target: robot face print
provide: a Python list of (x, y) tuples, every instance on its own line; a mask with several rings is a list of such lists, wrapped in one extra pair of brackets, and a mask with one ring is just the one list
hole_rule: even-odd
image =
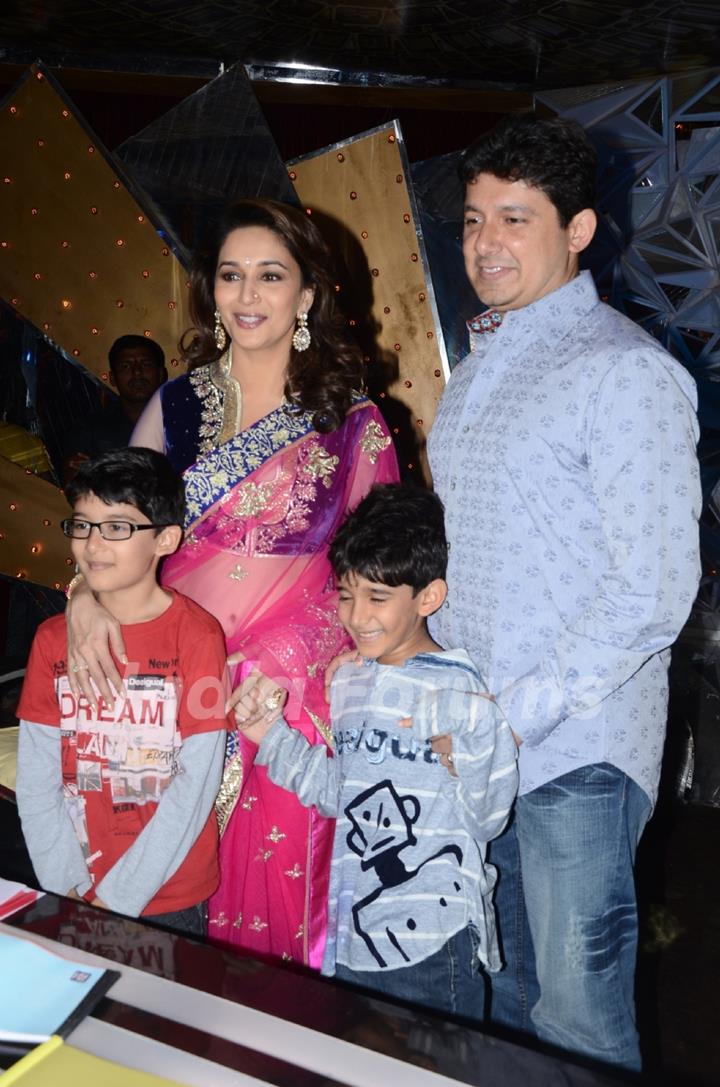
[(385, 780), (360, 794), (345, 808), (345, 813), (352, 826), (346, 840), (349, 848), (363, 859), (363, 867), (371, 867), (378, 857), (397, 853), (416, 841), (412, 828), (418, 817), (420, 810), (419, 800), (410, 794), (401, 798), (389, 780)]

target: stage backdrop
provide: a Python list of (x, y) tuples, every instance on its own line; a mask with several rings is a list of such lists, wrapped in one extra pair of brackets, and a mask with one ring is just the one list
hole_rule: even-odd
[(0, 295), (39, 329), (68, 357), (76, 360), (103, 380), (107, 378), (107, 350), (121, 334), (139, 331), (161, 343), (172, 370), (180, 371), (177, 347), (179, 336), (188, 325), (186, 271), (174, 255), (167, 232), (151, 218), (151, 209), (138, 203), (105, 153), (48, 73), (40, 66), (33, 66), (6, 100), (0, 114), (0, 144), (3, 148), (3, 183), (0, 193)]
[(393, 431), (403, 472), (430, 480), (425, 451), (426, 437), (449, 372), (419, 217), (416, 209), (400, 125), (396, 121), (288, 163), (289, 176), (308, 214), (314, 216), (338, 259), (338, 298), (362, 346), (367, 366), (368, 387)]

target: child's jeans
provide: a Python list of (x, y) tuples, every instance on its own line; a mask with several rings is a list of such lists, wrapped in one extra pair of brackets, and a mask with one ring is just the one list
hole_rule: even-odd
[(192, 906), (178, 911), (142, 916), (139, 920), (165, 928), (193, 937), (203, 937), (207, 935), (207, 921), (208, 915), (207, 900)]
[(337, 963), (334, 977), (338, 980), (406, 1002), (422, 1005), (434, 1010), (478, 1021), (483, 1020), (486, 994), (485, 978), (477, 956), (478, 939), (475, 927), (469, 926), (456, 933), (438, 952), (418, 963), (401, 969), (369, 971), (354, 971)]

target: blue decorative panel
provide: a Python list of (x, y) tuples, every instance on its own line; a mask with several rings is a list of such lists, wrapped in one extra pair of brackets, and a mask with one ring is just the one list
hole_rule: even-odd
[(480, 304), (465, 272), (462, 244), (464, 190), (458, 176), (460, 151), (413, 164), (410, 171), (435, 292), (436, 301), (450, 368), (451, 370), (466, 355), (469, 347), (466, 320), (477, 312)]
[(133, 178), (157, 203), (178, 234), (191, 246), (202, 240), (206, 225), (226, 204), (241, 198), (268, 197), (293, 203), (298, 202), (285, 167), (243, 66), (235, 65), (120, 146), (116, 154)]
[(720, 368), (720, 70), (659, 79), (630, 86), (604, 87), (599, 95), (588, 94), (588, 87), (538, 95), (538, 101), (584, 125), (600, 155), (599, 230), (587, 259), (600, 289), (610, 302), (649, 330), (698, 376), (713, 376)]

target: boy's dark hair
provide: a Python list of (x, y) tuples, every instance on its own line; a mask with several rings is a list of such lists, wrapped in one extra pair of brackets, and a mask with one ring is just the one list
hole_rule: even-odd
[(115, 340), (108, 352), (109, 365), (113, 370), (117, 362), (118, 354), (122, 351), (132, 349), (144, 348), (150, 351), (159, 369), (164, 369), (166, 365), (165, 354), (160, 344), (148, 337), (136, 334), (126, 334)]
[(435, 494), (411, 485), (401, 484), (375, 485), (336, 533), (329, 551), (329, 558), (337, 580), (351, 573), (375, 583), (393, 586), (410, 585), (415, 594), (434, 580), (446, 578), (448, 547), (445, 533), (443, 504)]
[(65, 488), (66, 499), (73, 508), (81, 497), (91, 493), (107, 504), (120, 503), (134, 506), (154, 524), (183, 526), (185, 515), (185, 495), (183, 479), (164, 455), (148, 448), (130, 447), (109, 451), (82, 465), (77, 474)]
[(594, 208), (596, 197), (597, 154), (581, 126), (575, 121), (558, 118), (544, 119), (531, 112), (508, 116), (469, 146), (460, 159), (459, 174), (465, 184), (474, 181), (479, 174), (486, 173), (505, 180), (521, 181), (544, 192), (556, 208), (562, 228), (566, 228), (575, 215), (586, 208)]

